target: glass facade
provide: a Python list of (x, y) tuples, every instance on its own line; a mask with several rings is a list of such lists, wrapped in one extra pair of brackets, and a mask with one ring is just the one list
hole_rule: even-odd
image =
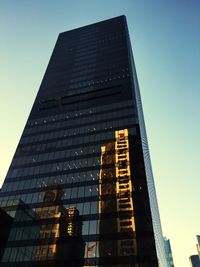
[(60, 34), (57, 41), (32, 109), (8, 172), (0, 194), (0, 201), (2, 213), (9, 222), (7, 241), (2, 244), (2, 257), (0, 266), (27, 266), (31, 267), (54, 266), (69, 266), (154, 267), (159, 266), (166, 267), (159, 216), (150, 162), (147, 152), (148, 148), (146, 138), (138, 86), (132, 55), (126, 20), (124, 16), (114, 18)]

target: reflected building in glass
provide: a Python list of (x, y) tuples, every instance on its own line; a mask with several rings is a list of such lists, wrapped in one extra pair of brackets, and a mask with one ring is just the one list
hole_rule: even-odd
[(2, 246), (2, 257), (1, 266), (39, 267), (46, 266), (77, 266), (146, 267), (167, 266), (157, 203), (148, 149), (139, 90), (125, 15), (62, 33), (59, 36), (35, 101), (2, 188), (0, 196), (1, 209), (11, 223), (8, 236)]

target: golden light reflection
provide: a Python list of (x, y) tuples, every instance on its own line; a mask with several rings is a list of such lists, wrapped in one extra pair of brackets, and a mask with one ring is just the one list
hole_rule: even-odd
[[(117, 131), (115, 133), (116, 142), (115, 143), (115, 154), (116, 170), (116, 174), (117, 182), (116, 180), (117, 196), (117, 212), (130, 211), (132, 215), (130, 218), (122, 216), (119, 216), (118, 221), (118, 231), (120, 232), (131, 231), (135, 232), (135, 221), (133, 216), (133, 210), (132, 187), (130, 165), (129, 146), (128, 133), (128, 129)], [(119, 240), (119, 255), (127, 255), (136, 254), (136, 241), (137, 240), (133, 239), (134, 242), (125, 242), (125, 240)]]
[(47, 246), (48, 245), (41, 245), (37, 250), (35, 256), (35, 260), (42, 261), (40, 260), (50, 259), (54, 259), (56, 256), (56, 249), (57, 249), (55, 240), (58, 236), (59, 238), (59, 219), (61, 216), (60, 208), (59, 206), (54, 204), (54, 201), (57, 194), (58, 196), (58, 190), (52, 190), (52, 188), (47, 188), (44, 197), (44, 203), (48, 203), (51, 205), (44, 205), (36, 209), (40, 220), (53, 219), (55, 219), (53, 224), (49, 224), (48, 221), (46, 224), (42, 224), (40, 228), (40, 237), (41, 239), (50, 238), (55, 238), (54, 243)]
[(58, 205), (58, 201), (61, 201), (62, 197), (64, 193), (62, 189), (58, 186), (49, 186), (45, 188), (45, 192), (43, 200), (40, 207), (36, 209), (38, 216), (38, 220), (42, 220), (42, 224), (40, 227), (40, 239), (44, 240), (47, 244), (46, 239), (49, 239), (48, 245), (40, 245), (36, 251), (35, 256), (35, 260), (39, 261), (48, 260), (73, 260), (78, 258), (83, 259), (84, 255), (85, 244), (82, 238), (82, 219), (77, 208), (73, 207), (66, 208), (62, 205)]
[[(137, 250), (135, 232), (135, 222), (133, 214), (134, 204), (133, 206), (132, 191), (132, 186), (130, 164), (128, 130), (124, 129), (115, 132), (115, 141), (108, 144), (108, 145), (101, 147), (101, 165), (99, 185), (99, 192), (100, 196), (99, 205), (100, 217), (99, 230), (101, 234), (105, 234), (128, 233), (130, 237), (116, 240), (111, 240), (100, 242), (99, 249), (100, 256), (120, 256), (137, 255)], [(103, 219), (104, 214), (109, 212), (118, 214), (116, 216), (108, 220)], [(110, 226), (109, 228), (106, 221), (109, 221)]]

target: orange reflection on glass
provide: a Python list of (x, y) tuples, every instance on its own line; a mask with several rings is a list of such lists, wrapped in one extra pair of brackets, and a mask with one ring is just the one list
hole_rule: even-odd
[(40, 227), (40, 239), (44, 239), (43, 240), (45, 244), (48, 239), (48, 245), (40, 245), (36, 251), (35, 256), (35, 260), (40, 261), (48, 260), (63, 261), (77, 260), (80, 262), (80, 266), (83, 266), (82, 262), (84, 257), (85, 242), (82, 238), (82, 218), (79, 214), (78, 208), (74, 207), (65, 208), (61, 203), (62, 196), (64, 195), (64, 192), (59, 185), (54, 185), (45, 187), (45, 192), (43, 200), (40, 207), (36, 209), (38, 215), (38, 219), (43, 223)]
[[(133, 213), (132, 185), (131, 177), (129, 149), (128, 130), (124, 129), (115, 132), (115, 141), (110, 143), (105, 146), (101, 147), (101, 167), (99, 181), (99, 196), (100, 198), (99, 203), (100, 219), (99, 228), (100, 234), (110, 234), (111, 238), (115, 234), (124, 233), (124, 238), (113, 238), (113, 240), (107, 240), (100, 242), (99, 249), (99, 253), (101, 257), (110, 256), (123, 256), (136, 255), (137, 253), (135, 230), (135, 223)], [(115, 216), (107, 220), (104, 216), (105, 213), (115, 213)], [(108, 227), (108, 221), (110, 225)]]

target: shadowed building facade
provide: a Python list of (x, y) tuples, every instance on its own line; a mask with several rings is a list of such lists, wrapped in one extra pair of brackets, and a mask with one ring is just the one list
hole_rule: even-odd
[[(28, 219), (19, 215), (17, 223), (13, 212), (13, 224), (11, 229), (15, 229), (15, 234), (9, 236), (2, 259), (1, 266), (21, 266), (77, 266), (148, 267), (167, 266), (157, 203), (148, 149), (139, 90), (125, 15), (62, 33), (59, 36), (26, 125), (12, 161), (0, 194), (1, 205), (5, 211), (13, 210), (12, 199), (20, 199), (34, 215)], [(19, 231), (32, 231), (32, 236), (24, 235)], [(26, 248), (30, 252), (25, 255), (17, 252)]]
[(0, 230), (1, 228), (0, 235), (0, 261), (1, 261), (8, 238), (13, 219), (12, 218), (3, 208), (0, 208)]

